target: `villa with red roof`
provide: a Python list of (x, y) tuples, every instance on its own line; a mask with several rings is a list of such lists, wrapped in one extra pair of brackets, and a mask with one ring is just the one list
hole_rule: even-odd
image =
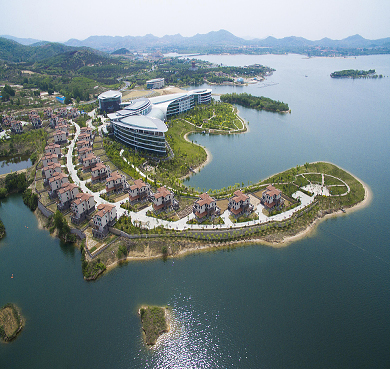
[(39, 115), (32, 111), (29, 115), (29, 117), (31, 121), (32, 125), (34, 129), (38, 129), (42, 127), (42, 123), (41, 119)]
[(11, 131), (14, 133), (19, 134), (23, 133), (23, 129), (22, 124), (20, 121), (11, 121)]
[(150, 185), (144, 182), (140, 179), (134, 180), (134, 184), (129, 187), (129, 202), (141, 201), (145, 199), (149, 196), (150, 192)]
[(80, 140), (82, 141), (77, 141), (76, 145), (78, 150), (85, 147), (89, 147), (91, 146), (91, 142), (87, 140)]
[(156, 193), (151, 195), (153, 206), (154, 211), (166, 210), (172, 206), (174, 206), (174, 207), (178, 205), (177, 201), (174, 200), (174, 196), (173, 192), (169, 191), (165, 186), (158, 188)]
[(50, 188), (49, 196), (52, 197), (56, 197), (57, 195), (56, 191), (64, 185), (64, 184), (69, 182), (68, 176), (64, 173), (62, 172), (58, 172), (60, 173), (55, 173), (52, 177), (48, 179), (48, 181)]
[(107, 164), (107, 166), (100, 162), (99, 162), (91, 169), (91, 173), (92, 177), (91, 176), (91, 181), (100, 181), (105, 179), (110, 175), (111, 171), (109, 166)]
[(240, 216), (253, 210), (253, 206), (250, 202), (250, 198), (240, 190), (237, 190), (234, 192), (234, 196), (229, 199), (228, 208), (232, 214), (236, 217)]
[(58, 156), (59, 158), (61, 155), (61, 149), (60, 145), (53, 143), (51, 143), (45, 147), (45, 153), (48, 154), (54, 154)]
[(95, 167), (98, 162), (100, 162), (100, 157), (97, 157), (93, 154), (88, 154), (83, 160), (83, 170), (86, 171)]
[(54, 134), (54, 142), (57, 144), (66, 143), (67, 141), (67, 136), (66, 132), (61, 130), (56, 130)]
[(120, 191), (126, 188), (127, 186), (126, 177), (122, 174), (121, 174), (117, 171), (113, 172), (110, 176), (106, 178), (106, 193), (109, 193), (113, 191)]
[(217, 208), (216, 201), (216, 200), (208, 195), (207, 193), (202, 193), (204, 194), (201, 194), (199, 199), (195, 202), (193, 208), (193, 212), (195, 215), (198, 221), (202, 221), (208, 218), (208, 217), (212, 217), (215, 215), (220, 215), (220, 210), (218, 206)]
[(85, 158), (89, 155), (93, 153), (92, 150), (93, 149), (89, 146), (81, 148), (78, 151), (78, 159), (81, 164)]
[(47, 182), (49, 178), (50, 178), (56, 173), (62, 172), (61, 171), (61, 164), (59, 163), (50, 163), (50, 164), (42, 169), (42, 175), (45, 179), (46, 181), (44, 182)]
[(75, 200), (72, 201), (71, 205), (71, 209), (72, 213), (71, 220), (72, 223), (78, 224), (84, 220), (87, 216), (95, 210), (95, 202), (93, 194), (81, 193), (77, 193)]
[(284, 201), (282, 197), (282, 192), (271, 185), (267, 186), (267, 187), (262, 194), (261, 203), (269, 210), (276, 209), (274, 208), (279, 208), (283, 205)]
[(109, 204), (99, 204), (97, 207), (98, 212), (94, 215), (93, 219), (94, 227), (92, 230), (93, 236), (99, 238), (103, 238), (107, 236), (110, 227), (114, 225), (116, 221), (117, 216), (116, 211), (116, 206)]
[(79, 192), (79, 188), (73, 183), (68, 183), (70, 182), (63, 184), (61, 188), (57, 190), (57, 194), (60, 201), (57, 205), (58, 210), (65, 210), (69, 208), (72, 200), (74, 200)]
[(58, 163), (58, 156), (54, 154), (46, 154), (42, 159), (42, 161), (43, 167), (47, 167), (50, 163)]

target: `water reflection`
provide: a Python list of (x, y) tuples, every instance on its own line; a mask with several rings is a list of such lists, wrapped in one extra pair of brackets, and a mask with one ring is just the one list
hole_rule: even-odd
[(65, 255), (70, 257), (74, 257), (76, 252), (76, 249), (73, 243), (71, 243), (65, 242), (61, 240), (60, 242), (60, 246), (61, 250), (64, 254)]
[[(219, 311), (210, 314), (209, 306), (207, 312), (196, 303), (192, 304), (191, 296), (188, 297), (180, 295), (172, 299), (170, 306), (173, 306), (170, 332), (161, 336), (154, 347), (150, 348), (140, 348), (139, 357), (142, 361), (142, 367), (149, 368), (191, 368), (195, 369), (206, 368), (225, 368), (232, 365), (237, 359), (237, 355), (241, 361), (241, 353), (236, 352), (240, 349), (233, 346), (233, 341), (229, 335), (228, 327), (224, 327), (222, 322), (219, 321)], [(234, 351), (234, 361), (231, 355)]]
[(32, 165), (31, 161), (27, 155), (16, 155), (18, 156), (8, 157), (0, 157), (0, 174), (4, 174), (9, 173), (12, 171), (15, 171), (28, 168)]

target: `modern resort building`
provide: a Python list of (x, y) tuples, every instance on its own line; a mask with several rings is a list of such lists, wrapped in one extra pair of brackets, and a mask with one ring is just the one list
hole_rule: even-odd
[(167, 151), (166, 145), (165, 134), (168, 129), (165, 121), (171, 116), (185, 112), (192, 109), (198, 104), (208, 104), (211, 100), (211, 89), (202, 89), (173, 94), (164, 95), (156, 97), (135, 99), (129, 103), (122, 103), (120, 108), (115, 112), (107, 115), (111, 121), (113, 133), (116, 139), (134, 149), (143, 151), (153, 156), (165, 156)]
[(102, 112), (106, 112), (107, 113), (116, 111), (120, 109), (120, 105), (122, 100), (122, 93), (119, 91), (117, 91), (110, 90), (103, 93), (98, 96), (99, 106), (100, 111)]

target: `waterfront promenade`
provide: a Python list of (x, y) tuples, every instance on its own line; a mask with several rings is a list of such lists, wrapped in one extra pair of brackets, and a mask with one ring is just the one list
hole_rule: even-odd
[[(152, 205), (138, 212), (133, 212), (122, 208), (121, 205), (127, 201), (122, 200), (115, 203), (118, 218), (123, 215), (127, 215), (131, 216), (132, 221), (140, 222), (144, 228), (152, 229), (161, 226), (168, 229), (177, 230), (211, 230), (234, 229), (243, 228), (249, 226), (254, 226), (272, 222), (281, 222), (287, 220), (293, 216), (293, 214), (303, 209), (313, 203), (316, 195), (324, 195), (324, 186), (312, 186), (310, 189), (314, 195), (310, 196), (300, 191), (293, 193), (293, 199), (300, 199), (301, 204), (294, 208), (273, 216), (268, 216), (263, 213), (263, 204), (258, 204), (254, 211), (258, 216), (258, 220), (252, 220), (247, 222), (233, 223), (230, 218), (230, 211), (226, 210), (221, 214), (224, 224), (211, 225), (195, 224), (188, 224), (187, 222), (195, 217), (192, 212), (187, 216), (177, 221), (168, 221), (152, 217), (146, 215), (148, 211), (152, 211)], [(80, 180), (77, 174), (77, 170), (72, 161), (72, 156), (73, 150), (80, 132), (80, 126), (71, 120), (71, 124), (75, 126), (75, 134), (73, 139), (68, 147), (67, 160), (67, 168), (71, 177), (75, 184), (79, 186), (82, 192), (92, 194), (97, 206), (98, 204), (110, 203), (99, 196), (103, 193), (105, 193), (105, 189), (98, 192), (91, 191), (86, 185), (89, 180)], [(90, 119), (87, 123), (89, 127), (94, 128)], [(147, 177), (137, 168), (138, 173), (143, 177)]]

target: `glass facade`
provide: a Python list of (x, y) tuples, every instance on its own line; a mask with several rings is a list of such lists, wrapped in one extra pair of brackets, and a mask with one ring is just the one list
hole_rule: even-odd
[(114, 124), (114, 132), (115, 138), (129, 146), (137, 150), (141, 150), (149, 152), (153, 154), (161, 156), (166, 154), (165, 136), (163, 132), (157, 132), (133, 128), (129, 126), (130, 127), (125, 127), (122, 125)]

